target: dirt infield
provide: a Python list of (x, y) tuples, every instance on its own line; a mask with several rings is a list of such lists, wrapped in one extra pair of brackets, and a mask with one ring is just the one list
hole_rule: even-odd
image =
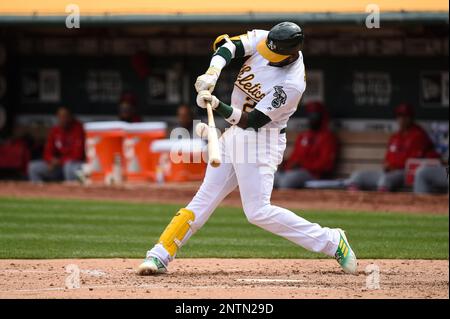
[[(328, 259), (310, 260), (276, 259), (179, 259), (174, 261), (168, 274), (154, 277), (138, 277), (133, 271), (141, 260), (129, 259), (68, 259), (64, 260), (0, 260), (0, 298), (443, 298), (449, 298), (449, 260), (361, 260), (357, 276), (344, 274), (339, 268), (336, 261)], [(448, 214), (448, 195), (438, 196), (416, 196), (412, 194), (386, 194), (361, 192), (298, 190), (286, 191), (274, 191), (272, 198), (273, 203), (296, 209), (315, 209), (399, 212), (443, 214)], [(57, 184), (35, 185), (24, 182), (0, 182), (0, 196), (17, 197), (112, 200), (140, 202), (170, 203), (184, 205), (194, 195), (199, 184), (129, 185), (118, 187), (108, 187), (97, 185), (86, 187), (73, 184)], [(241, 207), (239, 194), (236, 190), (223, 201), (225, 205)]]
[[(409, 193), (354, 192), (330, 190), (275, 190), (272, 195), (272, 203), (294, 209), (308, 209), (351, 210), (372, 212), (376, 211), (444, 214), (448, 214), (448, 195), (416, 195)], [(0, 182), (0, 196), (50, 198), (89, 199), (106, 200), (118, 200), (134, 202), (147, 202), (170, 203), (183, 205), (190, 201), (200, 183), (166, 184), (162, 185), (152, 184), (138, 185), (132, 184), (119, 187), (108, 187), (101, 185), (81, 186), (77, 184), (54, 184), (36, 185), (26, 182)], [(238, 190), (234, 191), (224, 200), (223, 205), (241, 207), (241, 202)]]
[[(153, 277), (142, 277), (135, 275), (134, 270), (141, 260), (129, 259), (91, 259), (71, 260), (0, 260), (0, 298), (449, 298), (449, 260), (361, 260), (358, 275), (347, 275), (341, 271), (334, 260), (220, 259), (180, 259), (173, 262), (169, 273)], [(376, 266), (379, 270), (379, 282), (376, 272), (371, 272)], [(79, 289), (77, 282), (79, 277)], [(67, 284), (71, 289), (66, 288)]]

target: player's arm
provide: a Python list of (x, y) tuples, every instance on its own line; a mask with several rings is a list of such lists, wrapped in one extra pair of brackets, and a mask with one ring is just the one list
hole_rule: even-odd
[(242, 111), (224, 103), (219, 100), (207, 90), (203, 90), (198, 93), (197, 98), (197, 103), (199, 107), (206, 108), (206, 102), (210, 102), (213, 110), (223, 117), (226, 121), (233, 125), (236, 125), (244, 129), (249, 128), (257, 129), (265, 125), (271, 121), (269, 117), (260, 111), (256, 109), (248, 113)]
[(220, 115), (224, 117), (226, 121), (233, 125), (236, 125), (244, 129), (249, 128), (258, 129), (272, 121), (276, 121), (283, 117), (292, 115), (296, 110), (301, 98), (302, 93), (296, 89), (280, 85), (274, 87), (256, 106), (251, 112), (246, 113), (239, 109), (221, 102), (207, 91), (200, 91), (197, 97), (197, 104), (203, 108), (204, 101), (209, 101), (213, 109)]
[(219, 101), (219, 104), (215, 111), (222, 116), (231, 124), (235, 124), (243, 129), (252, 128), (256, 130), (262, 127), (270, 122), (271, 120), (269, 117), (260, 111), (255, 109), (247, 113)]
[(214, 52), (209, 67), (205, 73), (197, 78), (195, 85), (197, 92), (204, 90), (208, 90), (212, 92), (223, 68), (230, 63), (232, 59), (247, 56), (253, 53), (253, 46), (252, 42), (250, 33), (237, 36), (231, 38), (227, 35), (221, 35), (214, 41), (213, 48)]

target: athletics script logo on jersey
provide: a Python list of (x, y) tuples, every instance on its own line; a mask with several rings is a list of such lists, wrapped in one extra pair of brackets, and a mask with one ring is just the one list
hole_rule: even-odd
[(273, 95), (274, 97), (274, 99), (273, 99), (271, 104), (274, 108), (278, 108), (286, 103), (287, 97), (287, 95), (283, 89), (283, 87), (281, 86), (276, 86), (274, 87), (275, 91)]
[(235, 85), (256, 102), (258, 102), (263, 99), (265, 95), (262, 91), (262, 87), (261, 83), (252, 83), (255, 78), (255, 74), (252, 73), (252, 68), (249, 66), (244, 64), (241, 69), (239, 73), (235, 82)]
[(242, 96), (242, 99), (239, 104), (242, 103), (242, 110), (245, 112), (249, 112), (254, 109), (257, 103), (263, 99), (265, 95), (262, 91), (262, 86), (260, 82), (255, 81), (255, 75), (252, 71), (252, 68), (249, 66), (244, 64), (241, 69), (234, 84), (245, 96)]

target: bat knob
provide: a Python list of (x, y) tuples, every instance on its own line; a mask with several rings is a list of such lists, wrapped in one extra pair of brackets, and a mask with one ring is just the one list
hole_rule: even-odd
[(210, 165), (215, 168), (219, 167), (221, 163), (219, 159), (211, 159), (210, 161)]

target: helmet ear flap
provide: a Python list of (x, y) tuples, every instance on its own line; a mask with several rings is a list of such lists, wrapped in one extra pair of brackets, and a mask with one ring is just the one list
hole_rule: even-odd
[(225, 34), (218, 36), (215, 40), (212, 46), (214, 52), (215, 51), (216, 51), (219, 47), (223, 45), (227, 42), (229, 41), (229, 35)]

